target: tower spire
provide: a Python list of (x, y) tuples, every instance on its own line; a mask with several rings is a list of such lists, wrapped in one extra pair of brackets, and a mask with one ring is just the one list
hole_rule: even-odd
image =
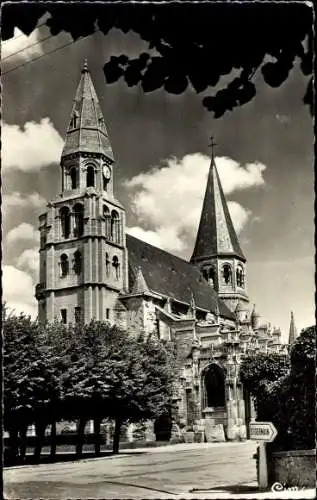
[(70, 120), (67, 130), (64, 147), (61, 158), (78, 153), (90, 153), (106, 156), (112, 163), (114, 160), (113, 154), (102, 112), (94, 86), (92, 82), (87, 61), (85, 58), (81, 72), (81, 77), (77, 89), (73, 103)]
[(214, 158), (214, 150), (215, 144), (211, 136), (211, 160), (207, 182), (207, 184), (198, 232), (193, 253), (191, 258), (191, 262), (195, 263), (211, 257), (215, 257), (220, 255), (235, 256), (245, 262), (246, 259), (241, 249), (232, 221), (219, 177)]
[(289, 332), (289, 338), (288, 342), (290, 345), (293, 344), (297, 337), (297, 330), (295, 324), (294, 315), (292, 310), (291, 312), (291, 316)]
[(232, 221), (215, 162), (214, 151), (216, 144), (212, 136), (209, 146), (211, 150), (211, 158), (206, 188), (198, 231), (191, 261), (195, 265), (199, 266), (202, 274), (207, 281), (212, 283), (220, 298), (225, 301), (229, 308), (234, 311), (239, 301), (248, 302), (246, 290), (246, 259), (243, 253), (235, 230)]
[(210, 136), (210, 143), (208, 147), (210, 148), (211, 152), (211, 160), (213, 164), (214, 161), (214, 150), (215, 146), (218, 146), (218, 144), (214, 142), (214, 137), (212, 136)]

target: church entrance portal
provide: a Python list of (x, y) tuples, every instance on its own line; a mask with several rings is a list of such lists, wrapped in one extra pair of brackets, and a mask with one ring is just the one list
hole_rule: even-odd
[(203, 373), (203, 409), (210, 408), (217, 408), (225, 406), (225, 378), (223, 370), (221, 367), (215, 364), (210, 364)]

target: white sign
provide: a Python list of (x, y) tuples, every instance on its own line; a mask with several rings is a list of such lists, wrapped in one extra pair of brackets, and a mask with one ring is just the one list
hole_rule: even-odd
[(250, 439), (253, 440), (259, 441), (272, 442), (275, 438), (277, 435), (277, 431), (275, 427), (272, 422), (253, 422), (249, 424), (250, 435)]

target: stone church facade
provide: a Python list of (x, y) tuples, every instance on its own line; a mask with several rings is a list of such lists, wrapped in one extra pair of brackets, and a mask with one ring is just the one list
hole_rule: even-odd
[(40, 243), (40, 276), (36, 291), (39, 321), (88, 322), (93, 319), (115, 323), (133, 334), (143, 332), (176, 342), (180, 368), (175, 388), (171, 427), (169, 437), (180, 437), (193, 430), (207, 440), (236, 440), (247, 438), (247, 422), (254, 417), (249, 395), (245, 393), (239, 377), (239, 366), (243, 356), (261, 351), (284, 352), (288, 347), (282, 343), (280, 330), (262, 322), (255, 308), (251, 310), (247, 290), (247, 262), (234, 229), (215, 163), (212, 156), (195, 248), (190, 263), (186, 261), (146, 243), (126, 233), (125, 208), (117, 199), (115, 187), (116, 165), (104, 119), (86, 63), (77, 88), (60, 163), (62, 186), (61, 192), (47, 204), (46, 212), (39, 217)]

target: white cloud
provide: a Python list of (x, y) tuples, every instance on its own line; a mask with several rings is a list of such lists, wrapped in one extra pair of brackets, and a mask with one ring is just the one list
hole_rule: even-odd
[(63, 146), (63, 140), (49, 118), (45, 117), (38, 123), (32, 121), (25, 124), (23, 129), (16, 125), (9, 125), (3, 122), (2, 129), (2, 167), (5, 169), (15, 169), (27, 172), (35, 172), (48, 165), (59, 162)]
[(23, 251), (21, 255), (16, 259), (16, 264), (18, 268), (21, 268), (31, 273), (34, 280), (37, 281), (39, 272), (39, 248), (31, 248)]
[(232, 201), (228, 201), (228, 206), (229, 212), (234, 223), (235, 228), (237, 233), (239, 234), (241, 232), (245, 225), (251, 215), (251, 211), (246, 209), (240, 204), (236, 202)]
[(35, 227), (28, 223), (21, 223), (20, 225), (10, 230), (7, 235), (7, 244), (16, 244), (18, 241), (25, 240), (36, 243), (38, 243), (40, 239), (39, 231)]
[(5, 301), (8, 308), (18, 314), (22, 312), (30, 314), (34, 320), (37, 315), (37, 302), (34, 296), (35, 291), (34, 288), (34, 284), (30, 275), (10, 265), (5, 265), (3, 268), (2, 284), (3, 288), (3, 301)]
[(42, 45), (40, 41), (43, 37), (38, 29), (34, 30), (29, 36), (24, 35), (18, 28), (14, 28), (14, 37), (2, 43), (1, 52), (2, 52), (1, 57), (3, 62), (4, 60), (12, 62), (18, 60), (25, 60), (27, 61), (33, 59), (34, 56), (38, 56), (43, 54), (43, 49)]
[[(181, 252), (192, 243), (197, 231), (207, 179), (210, 162), (210, 158), (199, 153), (184, 156), (182, 159), (173, 158), (166, 160), (161, 167), (152, 168), (149, 172), (140, 174), (124, 182), (125, 187), (130, 191), (132, 201), (131, 207), (142, 227), (135, 226), (129, 229), (130, 234), (167, 250)], [(265, 185), (262, 173), (266, 167), (259, 163), (251, 163), (244, 166), (227, 157), (216, 158), (217, 168), (224, 191), (226, 195), (242, 190)], [(251, 215), (251, 212), (232, 200), (228, 205), (236, 230), (238, 234), (243, 228)]]
[(43, 46), (40, 42), (50, 34), (49, 27), (44, 25), (45, 21), (51, 16), (46, 12), (38, 21), (37, 26), (41, 26), (41, 31), (37, 28), (28, 36), (24, 35), (22, 31), (15, 27), (14, 32), (14, 36), (6, 41), (2, 41), (1, 48), (1, 57), (3, 63), (4, 61), (10, 62), (15, 62), (19, 60), (30, 60), (37, 56), (44, 54)]
[(129, 228), (128, 226), (126, 229), (127, 233), (156, 247), (161, 248), (167, 250), (179, 252), (183, 251), (186, 247), (185, 241), (184, 241), (178, 236), (173, 228), (167, 227), (160, 227), (157, 231), (147, 230), (137, 226)]
[(228, 195), (234, 192), (254, 187), (263, 186), (265, 182), (262, 174), (266, 168), (264, 164), (257, 162), (249, 163), (244, 166), (241, 165), (237, 162), (227, 157), (216, 158), (217, 169), (220, 177), (224, 193)]
[(31, 193), (27, 195), (23, 195), (18, 192), (14, 192), (9, 195), (4, 195), (2, 198), (2, 209), (7, 208), (15, 208), (19, 207), (24, 208), (39, 208), (45, 206), (46, 201), (38, 192)]
[(42, 208), (44, 209), (46, 205), (46, 201), (39, 193), (35, 192), (27, 195), (23, 195), (18, 192), (14, 192), (8, 195), (4, 195), (2, 198), (2, 212), (3, 220), (7, 218), (14, 212), (15, 214), (17, 209), (23, 209), (23, 211), (37, 209)]

